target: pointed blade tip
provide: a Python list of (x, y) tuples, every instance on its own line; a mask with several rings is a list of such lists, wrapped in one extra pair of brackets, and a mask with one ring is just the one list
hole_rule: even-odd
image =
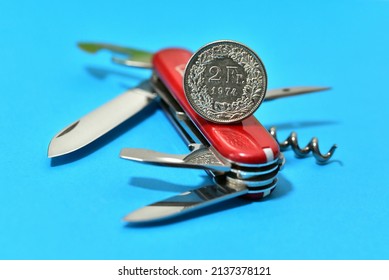
[(65, 154), (67, 153), (60, 153), (53, 151), (49, 146), (49, 149), (47, 153), (47, 157), (49, 158), (53, 158), (64, 155)]
[(52, 158), (57, 156), (55, 152), (53, 152), (53, 148), (52, 141), (54, 140), (51, 140), (49, 144), (47, 152), (47, 156), (48, 158)]
[(151, 223), (157, 221), (157, 219), (142, 219), (134, 217), (133, 217), (132, 213), (131, 213), (122, 218), (122, 220), (123, 222), (129, 224), (142, 224)]
[(330, 90), (333, 88), (329, 86), (325, 86), (323, 87), (319, 87), (318, 86), (317, 91), (325, 91)]
[(73, 148), (74, 149), (69, 149), (65, 151), (66, 150), (56, 147), (55, 141), (54, 143), (55, 138), (53, 138), (53, 139), (50, 143), (48, 148), (47, 155), (48, 158), (53, 158), (69, 154), (77, 150), (82, 148), (84, 146)]

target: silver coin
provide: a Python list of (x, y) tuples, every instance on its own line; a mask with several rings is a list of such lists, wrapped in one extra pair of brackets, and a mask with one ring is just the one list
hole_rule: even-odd
[(192, 107), (199, 115), (207, 120), (217, 123), (231, 123), (240, 121), (253, 114), (260, 105), (264, 99), (267, 87), (267, 75), (263, 64), (260, 58), (249, 48), (237, 42), (231, 41), (217, 41), (206, 45), (196, 52), (189, 61), (186, 67), (184, 75), (184, 89), (186, 97)]

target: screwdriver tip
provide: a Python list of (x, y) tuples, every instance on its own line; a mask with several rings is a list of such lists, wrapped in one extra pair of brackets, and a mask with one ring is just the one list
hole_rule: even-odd
[(81, 42), (77, 43), (77, 45), (81, 50), (91, 53), (95, 53), (102, 49), (103, 48), (100, 44), (92, 43)]

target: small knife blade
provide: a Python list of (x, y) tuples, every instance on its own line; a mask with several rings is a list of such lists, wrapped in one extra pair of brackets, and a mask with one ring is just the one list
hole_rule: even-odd
[(320, 87), (314, 86), (316, 87), (310, 86), (298, 86), (294, 87), (288, 87), (277, 89), (268, 90), (266, 94), (265, 99), (266, 101), (270, 101), (276, 99), (291, 96), (310, 93), (327, 90), (332, 89), (329, 87)]
[(124, 221), (131, 223), (145, 223), (156, 222), (171, 218), (183, 214), (230, 199), (246, 194), (249, 190), (244, 186), (235, 186), (233, 188), (216, 184), (188, 191), (153, 204), (144, 207), (134, 211), (124, 217)]
[(51, 158), (67, 154), (83, 147), (87, 145), (116, 127), (149, 105), (157, 96), (153, 91), (148, 81), (146, 81), (137, 87), (129, 90), (79, 119), (63, 129), (56, 135), (52, 139), (49, 145), (48, 152), (48, 157)]

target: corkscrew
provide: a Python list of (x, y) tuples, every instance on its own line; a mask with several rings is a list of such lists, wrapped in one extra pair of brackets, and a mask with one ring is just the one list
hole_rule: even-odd
[(268, 132), (272, 135), (279, 145), (281, 151), (284, 151), (290, 147), (291, 147), (293, 151), (298, 158), (304, 158), (308, 156), (312, 151), (312, 154), (316, 160), (318, 164), (323, 164), (327, 163), (332, 156), (337, 146), (335, 143), (325, 155), (321, 153), (319, 148), (318, 137), (313, 137), (309, 143), (303, 148), (300, 148), (298, 141), (297, 134), (296, 132), (291, 132), (290, 134), (284, 141), (280, 142), (277, 137), (277, 132), (276, 127), (271, 127)]

